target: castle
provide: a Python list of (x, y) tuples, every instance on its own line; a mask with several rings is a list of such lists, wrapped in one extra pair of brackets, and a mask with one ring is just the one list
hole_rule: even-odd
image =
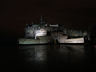
[[(59, 31), (57, 32), (62, 31), (62, 34), (65, 34), (69, 36), (70, 37), (83, 37), (88, 35), (87, 31), (83, 32), (85, 31), (79, 30), (68, 29), (62, 26), (59, 26), (59, 24), (53, 24), (55, 25), (45, 23), (45, 21), (44, 21), (42, 16), (41, 15), (40, 23), (38, 24), (33, 24), (35, 23), (30, 24), (26, 24), (25, 31), (25, 38), (32, 38), (37, 39), (38, 36), (47, 36), (47, 32), (49, 31), (53, 32), (51, 31), (56, 31), (54, 32)], [(51, 32), (51, 34), (52, 34), (52, 33)], [(59, 35), (58, 34), (58, 36), (59, 36)]]

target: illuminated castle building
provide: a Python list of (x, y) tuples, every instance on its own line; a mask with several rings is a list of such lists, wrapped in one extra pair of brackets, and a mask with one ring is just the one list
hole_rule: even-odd
[(61, 26), (58, 24), (48, 24), (44, 22), (46, 21), (43, 21), (43, 17), (41, 15), (40, 23), (38, 24), (33, 24), (35, 23), (30, 24), (26, 24), (25, 31), (25, 38), (23, 38), (19, 39), (19, 44), (37, 44), (50, 43), (48, 42), (52, 41), (51, 39), (55, 40), (54, 41), (58, 41), (60, 43), (84, 43), (84, 37), (87, 36), (88, 36), (88, 35), (87, 31), (78, 30), (70, 29), (67, 28), (63, 26)]

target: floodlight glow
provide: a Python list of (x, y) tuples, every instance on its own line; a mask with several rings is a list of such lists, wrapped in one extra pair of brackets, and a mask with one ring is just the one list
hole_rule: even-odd
[(46, 36), (47, 35), (47, 31), (43, 29), (39, 29), (41, 30), (36, 30), (35, 35), (36, 36)]
[(57, 40), (61, 43), (84, 43), (84, 38), (79, 38), (67, 39), (65, 39), (61, 38)]

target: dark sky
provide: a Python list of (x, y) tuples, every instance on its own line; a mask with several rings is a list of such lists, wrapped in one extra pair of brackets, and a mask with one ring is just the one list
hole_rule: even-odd
[(91, 25), (96, 23), (96, 8), (95, 4), (96, 2), (95, 2), (91, 0), (92, 1), (85, 0), (87, 1), (81, 0), (33, 0), (29, 1), (27, 0), (17, 1), (13, 0), (11, 1), (7, 0), (9, 1), (4, 1), (0, 2), (1, 7), (0, 10), (1, 10), (0, 17), (1, 22), (0, 27), (0, 31), (2, 35), (17, 36), (22, 36), (24, 33), (24, 27), (26, 23), (31, 23), (33, 20), (35, 23), (39, 23), (39, 19), (41, 15), (46, 17), (47, 20), (48, 18), (48, 23), (56, 24), (57, 23), (66, 25), (64, 26), (66, 27), (76, 29), (86, 29), (91, 26)]

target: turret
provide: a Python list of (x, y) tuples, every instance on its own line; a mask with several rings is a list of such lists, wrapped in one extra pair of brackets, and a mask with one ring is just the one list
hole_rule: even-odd
[(43, 18), (43, 16), (41, 16), (40, 22), (40, 26), (42, 26), (46, 23), (45, 22)]

